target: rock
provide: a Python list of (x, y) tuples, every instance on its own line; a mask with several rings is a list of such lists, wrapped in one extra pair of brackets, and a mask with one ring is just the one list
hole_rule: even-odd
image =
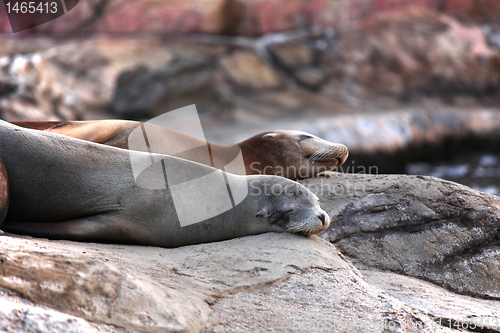
[(228, 327), (238, 331), (262, 332), (272, 330), (279, 332), (390, 332), (394, 331), (405, 332), (450, 332), (451, 330), (440, 325), (422, 311), (416, 310), (399, 301), (394, 302), (393, 298), (368, 284), (361, 279), (343, 270), (331, 272), (313, 267), (298, 274), (293, 274), (286, 280), (266, 289), (252, 292), (241, 292), (231, 298), (222, 299), (214, 305), (212, 316), (217, 316), (220, 324), (212, 326), (208, 332), (229, 332)]
[[(2, 263), (0, 286), (17, 292), (33, 302), (45, 305), (70, 314), (93, 321), (130, 329), (149, 332), (157, 331), (181, 332), (194, 329), (200, 315), (207, 312), (208, 308), (206, 304), (198, 299), (190, 300), (188, 295), (167, 288), (163, 288), (131, 272), (125, 274), (113, 265), (86, 260), (63, 258), (57, 255), (44, 255), (13, 253), (2, 253), (0, 257)], [(171, 299), (176, 299), (180, 303), (166, 305)], [(25, 269), (32, 266), (31, 270)]]
[(479, 299), (467, 296), (459, 295), (425, 281), (388, 272), (381, 272), (370, 270), (362, 270), (361, 272), (368, 283), (379, 288), (390, 295), (413, 308), (428, 314), (443, 326), (456, 329), (473, 330), (490, 330), (490, 332), (500, 332), (500, 324), (499, 320), (500, 306), (500, 302), (496, 301)]
[(270, 89), (278, 89), (284, 86), (284, 81), (280, 76), (272, 67), (253, 52), (248, 50), (243, 51), (238, 51), (220, 60), (220, 65), (228, 79), (240, 89), (253, 89), (257, 90)]
[(313, 61), (314, 53), (312, 49), (306, 45), (296, 43), (292, 41), (289, 41), (284, 43), (278, 44), (273, 44), (269, 46), (269, 51), (276, 61), (282, 66), (287, 69), (291, 69), (299, 67), (308, 66), (312, 65)]
[(144, 66), (139, 66), (124, 72), (118, 77), (114, 96), (110, 104), (110, 110), (121, 117), (130, 118), (150, 118), (186, 105), (196, 104), (199, 112), (207, 114), (222, 114), (227, 107), (228, 102), (220, 91), (214, 71), (214, 58), (204, 54), (186, 53), (176, 57), (170, 62), (157, 70), (150, 70)]
[(112, 326), (92, 323), (78, 317), (69, 315), (35, 303), (24, 300), (17, 295), (4, 289), (0, 289), (0, 297), (1, 301), (0, 310), (0, 326), (3, 332), (16, 332), (31, 333), (48, 332), (71, 333), (81, 332), (98, 333), (120, 333), (125, 331)]
[[(287, 329), (303, 328), (311, 332), (324, 331), (325, 327), (336, 328), (350, 326), (340, 331), (357, 331), (386, 332), (389, 327), (404, 331), (413, 330), (417, 322), (423, 332), (452, 332), (448, 328), (440, 326), (422, 310), (414, 309), (365, 282), (359, 272), (329, 243), (316, 236), (306, 237), (296, 235), (267, 233), (220, 242), (169, 249), (139, 246), (58, 241), (11, 235), (0, 236), (1, 249), (0, 285), (16, 293), (1, 294), (0, 319), (6, 328), (16, 326), (20, 315), (25, 323), (51, 328), (74, 315), (83, 319), (59, 326), (70, 330), (116, 332), (127, 330), (142, 332), (218, 332), (239, 329), (257, 331), (271, 327)], [(10, 311), (19, 307), (31, 311), (23, 315)], [(31, 303), (19, 300), (17, 295), (27, 298)], [(21, 306), (11, 306), (11, 302), (23, 302)], [(37, 317), (38, 313), (49, 314), (43, 318)], [(68, 314), (63, 315), (46, 307)]]
[(500, 12), (500, 3), (494, 0), (485, 0), (481, 1), (467, 0), (449, 0), (441, 2), (444, 4), (440, 10), (462, 21), (470, 23), (482, 23), (495, 20)]
[(380, 0), (376, 2), (353, 1), (346, 5), (335, 8), (332, 10), (349, 10), (349, 20), (350, 26), (360, 26), (369, 25), (384, 19), (388, 16), (407, 14), (411, 14), (416, 11), (433, 11), (446, 14), (465, 22), (477, 24), (493, 21), (497, 18), (500, 11), (500, 4), (495, 0), (484, 0), (480, 1), (470, 0), (438, 0), (434, 1), (418, 0), (412, 0), (400, 2), (396, 2), (389, 0)]
[(489, 45), (493, 48), (497, 50), (497, 51), (500, 50), (500, 25), (494, 25), (496, 26), (486, 25), (483, 29), (483, 30), (487, 38), (488, 42)]
[(79, 118), (79, 111), (77, 106), (70, 101), (76, 92), (68, 89), (73, 82), (51, 63), (46, 61), (40, 54), (29, 54), (27, 55), (18, 55), (3, 58), (3, 67), (0, 71), (0, 80), (2, 88), (0, 95), (0, 115), (3, 119), (14, 120), (67, 120)]
[[(321, 236), (330, 241), (359, 267), (373, 267), (427, 280), (461, 294), (491, 299), (500, 299), (500, 270), (500, 198), (474, 190), (466, 186), (431, 177), (396, 175), (374, 175), (327, 173), (330, 178), (319, 181), (315, 179), (307, 179), (300, 182), (320, 196), (322, 207), (329, 213), (332, 220), (331, 226)], [(369, 170), (356, 170), (355, 172), (367, 173)]]
[[(56, 120), (99, 119), (117, 117), (107, 112), (108, 103), (115, 106), (122, 116), (129, 114), (133, 115), (137, 108), (150, 112), (162, 112), (169, 111), (180, 106), (196, 103), (200, 105), (200, 112), (209, 115), (230, 111), (232, 106), (228, 96), (229, 89), (221, 77), (220, 73), (214, 72), (215, 62), (213, 55), (224, 52), (224, 47), (185, 46), (174, 43), (167, 48), (159, 39), (144, 39), (110, 40), (105, 37), (80, 41), (67, 41), (45, 45), (40, 41), (35, 40), (30, 44), (38, 45), (39, 50), (27, 44), (22, 47), (7, 44), (6, 49), (7, 55), (0, 58), (0, 118), (7, 120)], [(134, 72), (138, 75), (137, 68), (142, 68), (142, 76), (127, 78), (125, 73), (120, 80), (120, 86), (116, 87), (117, 78), (123, 73)], [(23, 48), (35, 52), (21, 55), (15, 52), (23, 52)], [(141, 98), (130, 101), (128, 93)], [(140, 88), (150, 88), (154, 91), (144, 91)], [(174, 62), (175, 54), (181, 54)], [(169, 75), (170, 81), (164, 82)], [(153, 99), (148, 102), (145, 97)], [(167, 102), (160, 99), (167, 98)]]
[[(457, 95), (486, 96), (497, 93), (500, 82), (499, 55), (488, 46), (484, 34), (479, 27), (466, 27), (450, 17), (429, 12), (423, 12), (419, 14), (395, 16), (370, 24), (359, 30), (350, 31), (343, 34), (338, 48), (325, 52), (322, 59), (322, 67), (326, 70), (329, 77), (333, 78), (334, 90), (339, 90), (343, 87), (348, 88), (351, 94), (359, 98), (376, 98), (380, 95), (392, 96), (407, 101), (420, 95), (440, 96), (446, 98)], [(345, 81), (351, 82), (351, 87), (346, 87)]]
[[(25, 54), (15, 54), (4, 56), (1, 61), (0, 70), (0, 115), (3, 119), (12, 121), (17, 120), (76, 120), (85, 118), (92, 114), (90, 110), (101, 108), (110, 97), (110, 90), (105, 78), (109, 71), (109, 59), (101, 53), (99, 49), (94, 49), (84, 42), (80, 43), (75, 42), (37, 52)], [(74, 53), (72, 47), (80, 47), (80, 52)]]
[(296, 80), (298, 84), (308, 89), (315, 90), (319, 89), (326, 80), (325, 72), (322, 69), (313, 67), (317, 52), (307, 45), (292, 41), (288, 41), (280, 44), (271, 44), (268, 48), (270, 53), (277, 63), (280, 66)]
[(326, 79), (325, 73), (321, 70), (316, 68), (309, 67), (307, 68), (301, 68), (294, 71), (293, 74), (298, 83), (312, 90), (319, 89)]

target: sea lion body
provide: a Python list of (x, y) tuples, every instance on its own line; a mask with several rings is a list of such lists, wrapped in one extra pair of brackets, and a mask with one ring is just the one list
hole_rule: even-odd
[[(271, 231), (282, 232), (287, 231), (305, 234), (315, 234), (325, 229), (330, 223), (329, 217), (319, 206), (317, 197), (300, 184), (278, 176), (241, 176), (226, 174), (230, 182), (238, 182), (248, 187), (248, 195), (232, 209), (198, 223), (181, 227), (169, 189), (150, 189), (138, 186), (131, 169), (131, 156), (137, 161), (148, 163), (152, 155), (142, 152), (128, 151), (76, 139), (48, 132), (21, 128), (0, 120), (0, 155), (9, 177), (10, 203), (3, 230), (50, 238), (81, 240), (98, 240), (118, 242), (132, 242), (147, 245), (171, 247), (215, 241)], [(200, 174), (208, 174), (216, 170), (207, 166), (170, 156), (158, 156), (168, 167), (180, 172), (186, 168)], [(142, 176), (148, 178), (148, 168)], [(270, 191), (278, 186), (282, 191)]]
[(21, 121), (12, 123), (22, 127), (46, 131), (64, 135), (88, 141), (130, 150), (129, 137), (132, 132), (140, 126), (148, 126), (145, 130), (157, 141), (169, 146), (204, 147), (209, 146), (214, 159), (207, 159), (197, 150), (187, 150), (175, 156), (215, 167), (222, 168), (241, 151), (245, 166), (245, 172), (238, 173), (249, 175), (260, 174), (277, 175), (291, 179), (296, 179), (313, 177), (322, 172), (333, 169), (343, 164), (348, 156), (348, 149), (344, 145), (329, 142), (310, 134), (299, 131), (281, 130), (260, 133), (235, 145), (223, 146), (208, 143), (176, 131), (158, 126), (134, 121), (118, 120), (101, 120), (97, 121)]

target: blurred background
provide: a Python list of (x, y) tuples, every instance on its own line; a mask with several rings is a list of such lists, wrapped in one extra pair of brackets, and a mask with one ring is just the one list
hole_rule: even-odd
[(182, 106), (195, 104), (201, 116), (207, 140), (219, 143), (236, 143), (264, 130), (293, 129), (309, 132), (330, 141), (346, 144), (352, 152), (342, 171), (352, 173), (403, 173), (434, 176), (456, 181), (493, 194), (500, 194), (500, 1), (495, 0), (120, 0), (66, 0), (67, 13), (42, 25), (13, 34), (4, 4), (0, 4), (0, 118), (6, 120), (83, 120), (112, 118), (146, 120)]

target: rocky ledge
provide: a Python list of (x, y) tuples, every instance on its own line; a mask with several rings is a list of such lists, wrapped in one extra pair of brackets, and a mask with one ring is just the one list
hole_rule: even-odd
[(323, 206), (332, 215), (332, 226), (321, 237), (271, 233), (172, 249), (142, 246), (55, 241), (8, 234), (1, 237), (0, 264), (0, 323), (8, 331), (34, 332), (46, 329), (55, 329), (64, 332), (185, 332), (263, 331), (272, 328), (277, 331), (338, 332), (449, 332), (459, 330), (500, 332), (500, 291), (498, 287), (500, 260), (499, 234), (500, 224), (500, 199), (454, 183), (428, 177), (381, 175), (377, 176), (328, 173), (326, 177), (304, 180), (303, 184), (319, 195)]
[(470, 188), (466, 186), (432, 177), (393, 175), (369, 175), (328, 173), (329, 180), (310, 179), (302, 181), (305, 185), (318, 194), (322, 201), (322, 206), (332, 217), (332, 226), (321, 235), (333, 244), (359, 267), (371, 267), (417, 277), (437, 284), (459, 293), (483, 298), (500, 300), (500, 207), (500, 198)]

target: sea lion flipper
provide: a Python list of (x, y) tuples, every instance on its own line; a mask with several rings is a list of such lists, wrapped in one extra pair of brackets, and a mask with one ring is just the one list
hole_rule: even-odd
[(81, 218), (60, 222), (16, 222), (7, 221), (3, 224), (2, 229), (7, 232), (29, 235), (37, 237), (53, 239), (67, 239), (81, 241), (93, 239), (99, 239), (108, 228), (107, 226), (96, 222), (86, 218)]
[(3, 230), (11, 233), (28, 235), (36, 237), (52, 239), (64, 239), (78, 241), (102, 241), (139, 243), (144, 242), (144, 237), (150, 236), (146, 231), (135, 227), (124, 220), (119, 218), (113, 217), (113, 215), (104, 213), (60, 222), (18, 222), (6, 221), (2, 226)]

